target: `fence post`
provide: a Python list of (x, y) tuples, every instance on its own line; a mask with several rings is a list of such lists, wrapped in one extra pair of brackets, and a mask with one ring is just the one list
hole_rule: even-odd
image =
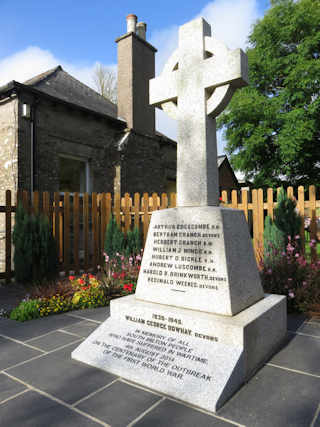
[[(311, 222), (310, 223), (310, 241), (315, 240), (316, 242), (317, 238), (317, 233), (316, 212), (316, 190), (314, 185), (310, 185), (312, 186), (309, 186), (309, 210)], [(317, 259), (317, 252), (316, 243), (315, 245), (311, 246), (311, 259), (314, 263)]]
[(147, 235), (149, 224), (149, 214), (148, 210), (149, 206), (149, 198), (148, 193), (144, 193), (143, 196), (143, 236), (144, 244), (146, 243)]
[(89, 198), (88, 193), (84, 193), (83, 198), (83, 217), (84, 247), (84, 270), (86, 271), (88, 270), (89, 260), (88, 246), (89, 240)]
[(247, 223), (249, 222), (248, 219), (248, 190), (244, 189), (242, 189), (242, 202), (243, 210)]
[(267, 193), (267, 213), (269, 217), (273, 220), (274, 215), (273, 210), (274, 212), (273, 192), (273, 190), (272, 188), (268, 188)]
[(70, 197), (69, 192), (65, 192), (64, 197), (64, 270), (67, 277), (69, 275), (70, 261)]
[(95, 271), (97, 269), (98, 259), (99, 236), (98, 229), (98, 220), (97, 199), (97, 193), (93, 192), (91, 196), (92, 200), (91, 216), (92, 220), (92, 227), (93, 249), (92, 266)]
[(127, 235), (127, 234), (130, 229), (131, 223), (130, 202), (131, 201), (130, 196), (128, 193), (125, 193), (124, 202), (124, 217), (125, 231), (125, 235)]
[(78, 193), (74, 193), (73, 200), (73, 236), (74, 240), (73, 244), (74, 252), (74, 264), (75, 274), (79, 274), (80, 267), (79, 264), (79, 193), (77, 192)]
[(302, 252), (305, 253), (305, 202), (304, 187), (299, 185), (298, 190), (298, 196), (297, 207), (302, 220), (301, 223), (300, 231), (301, 247)]

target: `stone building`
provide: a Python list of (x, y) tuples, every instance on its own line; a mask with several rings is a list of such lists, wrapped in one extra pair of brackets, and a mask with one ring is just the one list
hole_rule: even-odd
[(2, 196), (7, 188), (13, 190), (20, 189), (46, 191), (112, 192), (116, 189), (122, 192), (166, 192), (168, 180), (175, 179), (175, 142), (155, 131), (155, 112), (148, 102), (148, 82), (155, 74), (155, 64), (154, 55), (157, 50), (145, 40), (145, 24), (136, 24), (136, 17), (131, 15), (127, 18), (128, 32), (116, 40), (118, 47), (118, 102), (117, 106), (71, 76), (59, 66), (27, 81), (22, 84), (14, 81), (0, 88), (0, 192)]
[[(109, 192), (117, 191), (122, 193), (175, 191), (176, 159), (176, 142), (155, 130), (155, 108), (149, 105), (149, 80), (155, 76), (155, 48), (146, 41), (146, 23), (137, 23), (136, 15), (128, 15), (127, 20), (127, 33), (117, 39), (118, 55), (118, 105), (114, 104), (67, 73), (59, 66), (23, 83), (13, 81), (0, 88), (0, 198), (2, 203), (5, 189), (15, 190), (20, 189), (32, 191)], [(224, 155), (218, 159), (220, 170), (220, 187), (225, 188), (237, 187), (237, 182), (227, 159)]]

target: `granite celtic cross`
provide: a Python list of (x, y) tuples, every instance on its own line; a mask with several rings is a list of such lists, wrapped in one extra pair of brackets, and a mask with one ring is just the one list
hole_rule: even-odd
[(178, 120), (177, 173), (177, 206), (219, 206), (219, 188), (218, 177), (216, 137), (216, 123), (215, 118), (227, 105), (236, 89), (248, 84), (248, 71), (247, 58), (241, 49), (230, 50), (222, 43), (211, 37), (211, 26), (202, 18), (198, 18), (180, 27), (179, 32), (179, 47), (172, 55), (166, 64), (163, 73), (157, 78), (150, 80), (150, 104), (160, 107), (170, 116)]

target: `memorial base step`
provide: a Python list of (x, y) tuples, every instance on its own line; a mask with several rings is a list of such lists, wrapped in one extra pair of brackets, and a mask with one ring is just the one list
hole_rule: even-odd
[(277, 349), (286, 335), (286, 298), (278, 295), (266, 294), (262, 300), (232, 317), (218, 315), (138, 300), (134, 295), (111, 301), (111, 316), (88, 337), (72, 354), (72, 358), (101, 369), (155, 391), (162, 393), (212, 412), (216, 412), (254, 373)]

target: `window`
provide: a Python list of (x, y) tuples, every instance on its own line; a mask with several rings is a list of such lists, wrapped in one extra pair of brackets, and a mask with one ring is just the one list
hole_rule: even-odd
[(89, 165), (87, 161), (74, 158), (70, 156), (59, 156), (59, 169), (60, 173), (59, 178), (59, 190), (62, 192), (78, 192), (82, 193), (90, 191), (89, 184)]

